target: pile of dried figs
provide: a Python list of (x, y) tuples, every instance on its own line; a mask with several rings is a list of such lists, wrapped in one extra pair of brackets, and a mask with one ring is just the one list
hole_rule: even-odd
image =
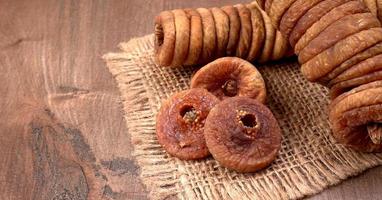
[(178, 9), (174, 10), (161, 12), (155, 19), (155, 46), (156, 62), (161, 66), (174, 66), (204, 64), (224, 56), (236, 56), (251, 61), (255, 61), (264, 62), (272, 60), (277, 60), (291, 54), (288, 44), (280, 32), (275, 29), (272, 25), (270, 19), (262, 9), (255, 3), (246, 5), (240, 4), (233, 6), (226, 6), (219, 8)]
[(268, 14), (274, 26), (281, 31), (298, 56), (298, 60), (301, 65), (301, 71), (308, 80), (320, 83), (330, 88), (330, 93), (333, 100), (329, 108), (329, 117), (334, 136), (340, 142), (354, 149), (367, 152), (382, 152), (382, 29), (380, 21), (376, 16), (380, 16), (381, 0), (365, 0), (361, 1), (353, 0), (314, 0), (310, 1), (302, 0), (267, 0), (259, 2)]
[(281, 131), (277, 121), (270, 110), (264, 104), (266, 97), (266, 89), (264, 81), (260, 73), (251, 63), (236, 57), (224, 57), (211, 62), (196, 72), (191, 81), (191, 89), (176, 93), (163, 103), (157, 115), (156, 124), (156, 133), (159, 142), (169, 154), (184, 160), (191, 160), (205, 158), (211, 154), (222, 166), (241, 172), (253, 172), (266, 167), (276, 158), (281, 145)]

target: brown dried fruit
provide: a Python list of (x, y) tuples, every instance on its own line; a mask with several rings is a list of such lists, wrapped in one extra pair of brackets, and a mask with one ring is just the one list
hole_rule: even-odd
[(378, 14), (377, 11), (377, 1), (379, 0), (362, 0), (362, 1), (369, 9), (371, 13), (375, 16), (379, 15)]
[(345, 71), (354, 65), (355, 65), (367, 59), (375, 56), (382, 53), (382, 43), (377, 43), (377, 44), (357, 54), (351, 58), (342, 63), (341, 65), (337, 67), (331, 72), (325, 76), (326, 77), (321, 78), (319, 82), (326, 84), (333, 79), (343, 72)]
[(281, 146), (281, 131), (277, 121), (270, 110), (265, 106), (253, 99), (242, 97), (235, 97), (224, 100), (213, 108), (207, 118), (204, 133), (207, 145), (212, 155), (221, 165), (239, 172), (254, 172), (269, 166), (275, 159)]
[(292, 30), (295, 26), (297, 22), (307, 11), (318, 3), (322, 1), (323, 0), (297, 0), (290, 6), (282, 17), (281, 19), (280, 26), (280, 32), (282, 32), (285, 38), (289, 39), (290, 34)]
[(190, 41), (189, 46), (188, 55), (184, 63), (184, 65), (188, 66), (197, 64), (202, 51), (203, 45), (203, 35), (202, 20), (199, 14), (196, 10), (190, 9), (185, 9), (187, 16), (190, 21)]
[(272, 1), (272, 3), (268, 12), (267, 12), (269, 16), (274, 27), (278, 29), (279, 27), (282, 16), (284, 15), (287, 10), (296, 0), (275, 0), (277, 1)]
[(216, 52), (217, 57), (221, 57), (226, 55), (226, 50), (229, 38), (229, 33), (230, 29), (229, 18), (225, 12), (219, 8), (214, 7), (210, 9), (213, 15), (215, 23), (216, 34), (217, 44), (217, 54)]
[(332, 99), (333, 99), (338, 96), (345, 92), (346, 92), (358, 86), (369, 83), (375, 81), (382, 80), (382, 71), (378, 71), (376, 72), (372, 72), (366, 75), (365, 75), (355, 78), (337, 83), (333, 85), (330, 89), (330, 94)]
[(276, 30), (273, 26), (270, 18), (264, 11), (260, 10), (261, 14), (262, 14), (264, 23), (265, 31), (265, 39), (262, 51), (258, 60), (259, 63), (263, 63), (268, 61), (271, 59), (275, 41), (276, 35)]
[(175, 25), (176, 30), (175, 32), (176, 38), (175, 43), (174, 56), (172, 61), (171, 66), (178, 66), (183, 64), (188, 54), (189, 45), (190, 37), (190, 22), (185, 12), (181, 9), (176, 9), (178, 10), (172, 10), (173, 15), (174, 13)]
[(301, 71), (309, 81), (315, 81), (323, 77), (330, 72), (336, 67), (348, 59), (357, 54), (374, 45), (382, 40), (382, 28), (373, 28), (366, 30), (360, 32), (352, 35), (338, 42), (333, 46), (316, 56), (301, 66)]
[(377, 81), (357, 87), (348, 92), (343, 94), (335, 99), (331, 104), (329, 117), (334, 136), (337, 140), (346, 145), (357, 150), (368, 152), (382, 152), (382, 145), (380, 141), (382, 126), (382, 81)]
[(216, 43), (216, 32), (214, 19), (212, 14), (208, 9), (204, 8), (198, 8), (197, 11), (200, 15), (202, 19), (203, 35), (203, 44), (202, 53), (200, 58), (202, 63), (204, 63), (209, 61), (213, 59), (215, 55), (214, 54), (217, 46)]
[(342, 18), (335, 22), (330, 25), (312, 40), (309, 43), (305, 48), (301, 50), (298, 57), (300, 64), (305, 63), (315, 56), (337, 43), (339, 41), (350, 35), (360, 32), (360, 31), (369, 29), (375, 27), (379, 27), (380, 23), (378, 19), (370, 13), (356, 13), (358, 14), (349, 15)]
[(250, 63), (242, 59), (234, 57), (224, 57), (216, 60), (206, 65), (196, 72), (191, 81), (191, 88), (202, 88), (206, 89), (220, 99), (224, 99), (235, 96), (244, 96), (255, 99), (262, 103), (264, 103), (266, 99), (266, 89), (264, 81), (259, 71)]
[(228, 43), (226, 49), (226, 55), (230, 56), (234, 56), (236, 51), (237, 44), (238, 44), (241, 26), (239, 14), (236, 8), (232, 6), (225, 6), (221, 8), (227, 15), (229, 18), (229, 38)]
[(379, 54), (375, 56), (367, 59), (353, 66), (342, 73), (330, 82), (329, 86), (333, 85), (337, 83), (353, 79), (378, 71), (382, 70), (382, 54)]
[(210, 111), (219, 101), (217, 98), (206, 90), (202, 89), (192, 89), (184, 91), (175, 94), (163, 103), (157, 115), (156, 122), (156, 133), (159, 142), (168, 153), (183, 160), (191, 160), (203, 158), (209, 155), (209, 152), (206, 146), (203, 133), (204, 129), (205, 119)]
[(325, 15), (334, 8), (351, 0), (324, 0), (317, 4), (312, 8), (309, 10), (298, 20), (289, 37), (289, 41), (292, 47), (293, 48), (294, 48), (297, 42), (313, 24), (320, 20), (321, 17)]
[(261, 8), (265, 8), (263, 10), (267, 13), (269, 13), (273, 0), (264, 0), (265, 2), (263, 7)]
[(257, 5), (253, 4), (248, 4), (250, 5), (245, 5), (250, 9), (251, 13), (252, 31), (252, 43), (251, 43), (249, 52), (247, 58), (247, 60), (252, 61), (259, 57), (261, 52), (261, 50), (264, 44), (265, 36), (265, 29), (262, 15)]
[(380, 21), (382, 21), (382, 0), (376, 0), (377, 4), (377, 16)]
[(250, 48), (252, 37), (252, 29), (251, 16), (251, 12), (246, 6), (242, 4), (238, 4), (238, 5), (233, 6), (237, 8), (239, 14), (241, 26), (238, 44), (236, 50), (236, 57), (245, 58), (247, 57)]
[(175, 27), (174, 16), (172, 12), (168, 11), (164, 11), (159, 14), (159, 15), (155, 17), (155, 59), (157, 63), (161, 66), (168, 66), (171, 64), (174, 54), (175, 42), (176, 38), (175, 33)]
[(298, 56), (300, 52), (300, 51), (306, 47), (309, 43), (309, 42), (315, 38), (332, 23), (343, 17), (351, 14), (362, 13), (368, 12), (368, 10), (364, 4), (357, 0), (358, 1), (352, 1), (341, 5), (333, 9), (325, 15), (322, 18), (312, 25), (298, 41), (295, 46), (295, 51)]
[(280, 31), (276, 31), (276, 34), (274, 44), (273, 52), (271, 58), (271, 60), (278, 60), (282, 58), (286, 55), (288, 49), (289, 51), (290, 47), (287, 42), (287, 41), (281, 33)]

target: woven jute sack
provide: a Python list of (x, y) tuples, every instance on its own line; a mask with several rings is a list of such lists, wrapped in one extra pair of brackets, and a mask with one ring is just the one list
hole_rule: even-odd
[(331, 135), (327, 114), (328, 98), (328, 91), (320, 85), (309, 83), (300, 73), (298, 64), (293, 61), (287, 61), (275, 64), (257, 66), (266, 81), (268, 96), (267, 103), (277, 119), (282, 130), (282, 147), (276, 160), (266, 169), (256, 173), (238, 173), (227, 169), (219, 165), (212, 157), (197, 161), (183, 161), (168, 155), (158, 143), (155, 132), (155, 116), (163, 101), (174, 93), (189, 88), (190, 79), (195, 68), (165, 68), (157, 66), (154, 61), (154, 51), (153, 34), (143, 37), (133, 39), (126, 43), (120, 44), (121, 51), (116, 53), (108, 53), (104, 58), (110, 71), (116, 79), (122, 97), (128, 132), (126, 136), (131, 138), (136, 161), (140, 168), (140, 177), (150, 192), (149, 197), (153, 199), (163, 199), (169, 197), (176, 197), (183, 199), (294, 199), (317, 193), (329, 186), (336, 184), (350, 176), (354, 176), (367, 169), (382, 164), (382, 154), (366, 154), (353, 151), (337, 143)]

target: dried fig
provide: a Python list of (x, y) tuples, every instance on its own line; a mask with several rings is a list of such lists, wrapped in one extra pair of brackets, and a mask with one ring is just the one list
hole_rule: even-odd
[(271, 58), (271, 60), (278, 60), (282, 58), (286, 55), (287, 50), (289, 49), (289, 45), (288, 45), (287, 41), (281, 33), (280, 31), (276, 31), (276, 34), (274, 43), (273, 52)]
[(290, 45), (291, 43), (292, 48), (294, 48), (297, 42), (311, 26), (315, 23), (320, 20), (320, 18), (326, 14), (334, 8), (351, 0), (323, 0), (305, 13), (297, 22), (297, 23), (290, 34), (289, 39)]
[(263, 10), (267, 13), (269, 13), (273, 0), (264, 0), (265, 2), (263, 7), (260, 8), (265, 8)]
[(245, 58), (247, 57), (250, 48), (252, 37), (252, 29), (251, 16), (251, 12), (246, 6), (242, 4), (238, 4), (238, 5), (233, 6), (237, 8), (239, 14), (241, 25), (239, 39), (236, 51), (236, 57)]
[(175, 30), (176, 39), (175, 42), (174, 56), (172, 61), (171, 66), (178, 66), (183, 64), (188, 54), (189, 45), (190, 37), (190, 22), (185, 12), (181, 9), (176, 10), (171, 11), (174, 15), (176, 32)]
[(253, 4), (248, 4), (250, 5), (245, 5), (250, 9), (251, 13), (252, 31), (252, 40), (247, 58), (247, 60), (252, 61), (259, 57), (261, 52), (261, 50), (264, 44), (265, 36), (265, 29), (262, 15), (257, 5)]
[(341, 5), (333, 9), (325, 15), (322, 18), (312, 25), (298, 41), (295, 46), (295, 52), (298, 56), (300, 52), (300, 51), (308, 45), (311, 40), (312, 40), (324, 30), (331, 24), (339, 19), (343, 17), (351, 14), (362, 13), (368, 12), (368, 10), (364, 4), (357, 0), (358, 1), (352, 1)]
[(297, 0), (290, 6), (282, 17), (280, 23), (280, 32), (283, 33), (284, 37), (289, 40), (289, 37), (292, 30), (295, 26), (297, 22), (307, 11), (318, 3), (322, 1), (323, 0)]
[(264, 103), (266, 99), (266, 90), (264, 81), (259, 71), (250, 63), (242, 59), (234, 57), (223, 57), (225, 58), (220, 58), (210, 63), (198, 70), (192, 78), (191, 83), (191, 88), (202, 88), (206, 89), (210, 92), (216, 96), (221, 100), (229, 97), (238, 96), (244, 96), (252, 98), (257, 100), (262, 103)]
[(380, 21), (382, 21), (382, 0), (376, 0), (377, 4), (377, 16)]
[(229, 33), (229, 38), (228, 43), (226, 49), (226, 55), (230, 56), (234, 56), (236, 51), (237, 44), (238, 44), (241, 26), (241, 24), (239, 14), (236, 8), (232, 6), (225, 6), (221, 8), (227, 15), (229, 18), (229, 28), (230, 26)]
[(205, 137), (208, 148), (213, 156), (221, 165), (239, 172), (254, 172), (269, 166), (275, 159), (281, 146), (281, 131), (277, 121), (270, 110), (265, 106), (253, 99), (245, 97), (233, 97), (225, 100), (216, 105), (210, 112), (206, 120), (204, 132)]
[(219, 8), (214, 7), (210, 9), (213, 15), (215, 23), (216, 34), (217, 44), (217, 57), (221, 57), (226, 55), (226, 50), (229, 38), (229, 33), (230, 29), (229, 22), (229, 18), (225, 12)]
[(336, 67), (348, 59), (357, 54), (374, 45), (382, 40), (382, 28), (373, 28), (366, 30), (360, 32), (352, 35), (338, 42), (333, 46), (324, 51), (307, 62), (301, 66), (301, 71), (309, 81), (315, 81), (323, 77), (330, 72)]
[(268, 61), (271, 59), (275, 41), (276, 35), (276, 30), (273, 26), (270, 18), (264, 11), (260, 10), (261, 14), (262, 14), (264, 23), (265, 31), (265, 39), (262, 51), (258, 60), (259, 63), (263, 63)]
[(156, 133), (159, 142), (169, 154), (184, 160), (191, 160), (203, 158), (209, 155), (209, 152), (206, 146), (203, 133), (204, 129), (205, 119), (210, 111), (219, 101), (217, 98), (206, 90), (202, 89), (192, 89), (184, 91), (175, 94), (163, 103), (157, 115), (156, 122)]
[(175, 43), (176, 38), (175, 33), (175, 27), (174, 16), (172, 12), (168, 11), (164, 11), (159, 14), (159, 15), (155, 17), (155, 56), (156, 54), (155, 59), (157, 63), (161, 66), (170, 66), (174, 55)]
[(290, 6), (297, 0), (275, 0), (277, 1), (272, 1), (272, 3), (270, 7), (269, 12), (267, 12), (270, 18), (272, 23), (275, 28), (279, 29), (280, 22), (282, 17)]
[(214, 54), (217, 46), (216, 43), (216, 32), (214, 19), (212, 14), (209, 9), (203, 8), (198, 8), (197, 11), (200, 15), (202, 19), (203, 35), (203, 45), (201, 57), (201, 62), (204, 63), (209, 61), (213, 59), (215, 55)]
[(337, 83), (353, 79), (378, 71), (382, 70), (382, 54), (380, 54), (373, 57), (367, 59), (353, 66), (342, 73), (332, 80), (330, 82), (329, 86), (333, 85)]
[(190, 22), (190, 41), (189, 46), (188, 55), (184, 63), (184, 65), (189, 66), (197, 64), (202, 51), (203, 45), (203, 35), (202, 20), (199, 14), (196, 10), (190, 9), (184, 9)]
[(355, 65), (367, 59), (375, 56), (379, 54), (382, 54), (382, 44), (381, 42), (357, 54), (351, 58), (347, 60), (337, 67), (332, 71), (320, 80), (321, 83), (326, 84), (333, 79), (343, 72), (345, 71), (354, 65)]
[(362, 1), (369, 9), (371, 13), (375, 16), (377, 16), (378, 15), (377, 10), (378, 10), (377, 7), (377, 1), (379, 0), (362, 0)]
[(382, 81), (378, 81), (363, 85), (353, 89), (350, 91), (343, 94), (338, 97), (331, 103), (329, 117), (334, 136), (337, 140), (346, 145), (357, 150), (368, 152), (381, 152), (382, 150), (381, 136), (382, 132)]
[(358, 86), (369, 83), (375, 81), (382, 80), (382, 71), (377, 71), (362, 76), (344, 81), (334, 84), (330, 89), (330, 95), (332, 99), (333, 99), (341, 94), (350, 90)]
[(363, 30), (369, 29), (375, 27), (379, 27), (380, 23), (378, 19), (370, 13), (356, 13), (358, 14), (349, 15), (342, 18), (335, 22), (330, 25), (312, 40), (309, 43), (305, 48), (301, 50), (298, 57), (300, 64), (306, 63), (310, 59), (332, 46), (339, 41), (352, 34), (357, 33)]

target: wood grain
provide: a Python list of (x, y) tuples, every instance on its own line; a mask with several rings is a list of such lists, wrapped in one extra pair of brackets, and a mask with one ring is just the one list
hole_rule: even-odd
[[(244, 1), (211, 1), (199, 0), (187, 1), (165, 0), (93, 0), (36, 0), (32, 1), (12, 0), (0, 0), (0, 91), (1, 95), (0, 104), (0, 199), (147, 199), (146, 192), (138, 177), (139, 169), (134, 163), (131, 153), (132, 149), (123, 117), (118, 90), (101, 57), (105, 53), (117, 50), (118, 43), (133, 37), (145, 35), (153, 31), (153, 17), (161, 10), (183, 7), (210, 7), (236, 3)], [(381, 178), (382, 168), (380, 167), (323, 192), (311, 199), (376, 199), (381, 197)]]

